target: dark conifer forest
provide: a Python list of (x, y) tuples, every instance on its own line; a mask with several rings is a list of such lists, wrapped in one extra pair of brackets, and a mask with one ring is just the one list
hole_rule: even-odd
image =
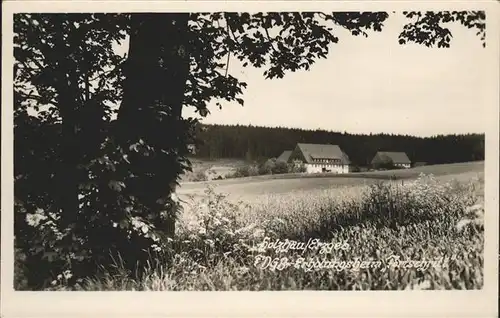
[(236, 158), (250, 160), (278, 157), (284, 150), (292, 150), (297, 143), (327, 143), (339, 145), (348, 155), (354, 165), (364, 166), (368, 165), (377, 151), (405, 151), (412, 162), (423, 162), (430, 164), (452, 163), (484, 160), (485, 146), (485, 134), (471, 134), (439, 135), (425, 138), (406, 135), (382, 134), (353, 134), (321, 130), (310, 130), (280, 127), (262, 127), (256, 126), (203, 124), (197, 128), (197, 157), (214, 159), (225, 158)]

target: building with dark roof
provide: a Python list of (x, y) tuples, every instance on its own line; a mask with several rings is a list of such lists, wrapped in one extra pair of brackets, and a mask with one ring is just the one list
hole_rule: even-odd
[(287, 162), (288, 162), (290, 156), (292, 152), (291, 150), (285, 150), (276, 160), (276, 161)]
[(396, 152), (378, 151), (374, 157), (371, 162), (372, 166), (379, 167), (385, 165), (392, 165), (397, 167), (406, 168), (411, 168), (411, 161), (405, 152)]
[(298, 143), (295, 148), (291, 153), (289, 157), (288, 162), (300, 163), (305, 165), (306, 169), (306, 172), (311, 173), (332, 172), (337, 173), (348, 173), (350, 161), (348, 156), (338, 145), (324, 144), (318, 144)]

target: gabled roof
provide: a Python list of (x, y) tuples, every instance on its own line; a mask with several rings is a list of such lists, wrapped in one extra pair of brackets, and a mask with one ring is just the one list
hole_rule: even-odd
[(341, 149), (338, 145), (324, 144), (318, 144), (298, 143), (297, 146), (302, 152), (305, 158), (307, 163), (312, 163), (314, 159), (340, 159), (343, 164), (349, 164), (349, 159), (347, 155)]
[(275, 160), (278, 161), (288, 162), (290, 156), (292, 152), (291, 150), (286, 150)]
[(342, 163), (346, 164), (350, 164), (350, 160), (347, 154), (346, 153), (342, 151), (342, 155), (343, 155), (342, 159)]
[(405, 152), (392, 152), (380, 151), (375, 155), (374, 160), (378, 155), (379, 159), (392, 161), (393, 163), (404, 164), (411, 164), (410, 160)]

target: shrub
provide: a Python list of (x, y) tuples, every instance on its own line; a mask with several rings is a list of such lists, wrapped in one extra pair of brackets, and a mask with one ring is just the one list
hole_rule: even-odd
[(302, 173), (306, 172), (306, 168), (304, 164), (288, 164), (288, 171), (291, 173)]
[[(64, 281), (64, 285), (71, 286), (81, 283), (82, 279), (96, 273), (100, 267), (110, 267), (119, 255), (122, 255), (123, 266), (132, 277), (141, 270), (150, 252), (154, 249), (167, 252), (169, 248), (167, 237), (168, 230), (160, 223), (151, 221), (151, 210), (143, 205), (135, 196), (134, 191), (125, 187), (126, 176), (130, 176), (128, 169), (127, 156), (109, 140), (101, 148), (103, 155), (80, 168), (85, 177), (79, 185), (78, 194), (79, 204), (74, 220), (68, 222), (60, 207), (61, 200), (53, 187), (42, 193), (39, 186), (45, 177), (43, 172), (19, 176), (15, 183), (16, 190), (14, 247), (18, 254), (18, 268), (17, 275), (25, 278), (15, 280), (20, 284), (15, 288), (26, 288), (32, 290), (46, 289)], [(160, 219), (166, 220), (178, 212), (178, 200), (173, 193), (167, 200), (157, 204), (163, 208)], [(145, 151), (146, 144), (134, 144), (136, 151)], [(50, 187), (54, 185), (49, 183), (43, 186)]]
[(253, 176), (262, 175), (279, 174), (292, 173), (302, 173), (306, 171), (306, 169), (304, 165), (289, 164), (284, 162), (278, 161), (277, 162), (275, 158), (271, 158), (256, 165), (248, 165), (237, 168), (235, 172), (227, 175), (226, 178), (236, 178)]
[(284, 174), (289, 172), (287, 163), (279, 161), (277, 161), (274, 165), (271, 170), (273, 174)]
[(203, 181), (207, 181), (208, 180), (206, 172), (201, 170), (196, 171), (190, 181), (197, 182)]
[(248, 168), (249, 177), (250, 176), (257, 176), (259, 175), (259, 171), (257, 166), (255, 165), (250, 165)]
[(237, 167), (235, 171), (232, 175), (232, 177), (236, 178), (241, 177), (246, 177), (250, 176), (250, 170), (248, 165), (243, 166)]
[(254, 165), (245, 165), (237, 168), (234, 172), (235, 173), (230, 173), (226, 175), (226, 178), (237, 178), (253, 176), (258, 176), (259, 174), (259, 170), (258, 166)]
[(276, 160), (273, 158), (265, 161), (258, 165), (258, 174), (261, 175), (265, 175), (272, 174), (273, 172), (273, 170), (276, 164)]

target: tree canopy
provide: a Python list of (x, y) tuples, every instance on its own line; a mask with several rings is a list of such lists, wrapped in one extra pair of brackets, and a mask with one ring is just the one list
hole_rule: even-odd
[[(390, 14), (386, 12), (280, 12), (254, 13), (217, 12), (213, 13), (143, 13), (139, 14), (45, 13), (22, 13), (14, 15), (14, 127), (16, 220), (15, 225), (16, 246), (28, 257), (26, 263), (32, 274), (29, 284), (34, 288), (42, 288), (59, 270), (72, 269), (75, 279), (96, 272), (96, 265), (107, 266), (114, 260), (109, 255), (120, 253), (132, 266), (148, 257), (151, 249), (167, 252), (174, 229), (178, 201), (175, 197), (175, 186), (181, 173), (189, 167), (186, 144), (191, 140), (196, 120), (182, 118), (182, 107), (194, 107), (203, 116), (207, 115), (210, 101), (220, 99), (244, 104), (242, 96), (246, 84), (228, 73), (230, 57), (235, 57), (245, 65), (260, 68), (267, 79), (281, 78), (288, 72), (308, 70), (315, 61), (328, 56), (331, 45), (339, 43), (336, 28), (346, 29), (354, 36), (368, 36), (370, 32), (381, 32)], [(397, 40), (402, 44), (412, 42), (430, 47), (447, 48), (453, 37), (446, 23), (457, 22), (468, 28), (474, 28), (485, 46), (485, 12), (403, 12), (408, 20)], [(126, 57), (118, 55), (114, 47), (129, 36), (129, 51)]]

